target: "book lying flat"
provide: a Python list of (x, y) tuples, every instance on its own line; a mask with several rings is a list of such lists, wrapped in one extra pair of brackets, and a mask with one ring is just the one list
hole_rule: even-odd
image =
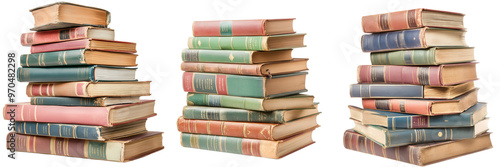
[[(126, 162), (140, 158), (164, 148), (162, 141), (162, 132), (158, 132), (148, 131), (150, 132), (123, 138), (105, 141), (97, 141), (76, 139), (60, 138), (19, 134), (9, 133), (6, 138), (13, 138), (15, 141), (15, 150), (21, 152), (26, 152), (48, 154), (83, 158), (105, 160), (111, 161)], [(28, 143), (35, 143), (36, 140), (36, 144), (25, 144)]]
[(476, 137), (471, 139), (457, 140), (419, 144), (395, 147), (388, 148), (384, 148), (368, 138), (360, 134), (355, 132), (351, 129), (345, 131), (343, 138), (345, 148), (356, 151), (361, 152), (399, 161), (422, 166), (438, 162), (452, 158), (491, 148), (493, 147), (491, 142), (490, 135), (492, 133), (484, 133)]
[(306, 34), (298, 34), (292, 34), (275, 35), (267, 36), (246, 36), (224, 37), (190, 37), (188, 40), (188, 49), (197, 49), (220, 50), (239, 50), (262, 51), (268, 51), (290, 49), (300, 47), (306, 47), (303, 43), (304, 37)]
[(185, 62), (200, 62), (223, 63), (251, 64), (256, 64), (270, 62), (283, 61), (288, 60), (292, 60), (291, 49), (286, 50), (268, 51), (253, 51), (231, 50), (211, 50), (189, 49), (184, 49), (182, 52), (182, 60)]
[(268, 19), (246, 20), (228, 20), (206, 21), (194, 21), (192, 26), (193, 28), (193, 36), (259, 36), (268, 35), (285, 34), (294, 33), (293, 26), (293, 21), (296, 18), (287, 18), (283, 19)]
[(136, 81), (135, 77), (135, 73), (137, 68), (116, 67), (104, 66), (93, 65), (91, 66), (83, 66), (61, 67), (19, 67), (17, 73), (18, 81), (23, 82), (60, 82), (83, 81), (90, 81), (94, 82), (101, 81)]
[(31, 97), (30, 102), (31, 105), (49, 105), (70, 106), (102, 106), (102, 107), (120, 104), (125, 104), (136, 103), (140, 102), (140, 97), (138, 96), (126, 96), (124, 97), (100, 97), (92, 98), (70, 97)]
[(75, 97), (112, 97), (135, 96), (150, 96), (150, 81), (135, 81), (133, 82), (56, 82), (34, 83), (29, 83), (26, 89), (26, 93), (28, 97), (42, 96)]
[(248, 75), (261, 76), (269, 76), (285, 74), (293, 73), (308, 70), (307, 65), (308, 59), (299, 58), (295, 58), (295, 59), (288, 61), (271, 62), (267, 63), (253, 64), (241, 64), (219, 63), (211, 63), (189, 62), (182, 62), (181, 66), (181, 70), (191, 72), (221, 73), (224, 74)]
[(78, 49), (76, 50), (66, 50), (62, 51), (48, 52), (29, 54), (24, 54), (20, 56), (20, 65), (23, 67), (42, 67), (65, 66), (93, 65), (120, 66), (137, 66), (136, 61), (137, 55), (135, 54), (128, 53), (110, 52), (93, 50), (83, 49)]
[(36, 45), (31, 46), (31, 54), (38, 53), (49, 52), (69, 50), (84, 49), (102, 51), (116, 52), (129, 53), (136, 53), (136, 43), (120, 41), (112, 41), (97, 39), (77, 39), (79, 40), (63, 41), (64, 42), (51, 43)]
[(475, 89), (474, 82), (470, 81), (462, 84), (446, 86), (437, 86), (419, 85), (397, 84), (354, 84), (350, 85), (350, 93), (351, 97), (372, 98), (402, 98), (435, 99), (451, 99), (455, 98), (472, 90)]
[(372, 65), (439, 65), (444, 64), (459, 63), (470, 62), (474, 61), (474, 47), (466, 47), (440, 48), (432, 47), (434, 48), (424, 49), (406, 50), (387, 52), (372, 52), (370, 55)]
[(49, 43), (65, 41), (79, 39), (91, 38), (95, 39), (110, 40), (114, 40), (115, 34), (113, 29), (105, 28), (101, 28), (89, 26), (82, 27), (74, 27), (70, 28), (42, 31), (30, 32), (21, 34), (21, 44), (24, 46), (29, 46), (33, 45)]

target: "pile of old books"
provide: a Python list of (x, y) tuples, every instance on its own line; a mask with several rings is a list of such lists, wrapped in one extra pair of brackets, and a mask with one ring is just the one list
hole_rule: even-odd
[(183, 50), (182, 55), (183, 87), (187, 93), (187, 105), (183, 110), (183, 115), (178, 120), (177, 125), (181, 135), (181, 146), (224, 152), (272, 158), (280, 158), (290, 153), (313, 143), (312, 132), (317, 126), (316, 118), (319, 113), (313, 100), (313, 96), (298, 94), (307, 91), (305, 87), (306, 67), (307, 59), (292, 58), (291, 53), (293, 48), (304, 47), (303, 42), (305, 34), (299, 34), (294, 32), (292, 24), (294, 19), (271, 19), (267, 20), (200, 21), (193, 22), (193, 36), (188, 39), (189, 49)]
[(14, 141), (16, 151), (40, 153), (116, 161), (127, 161), (135, 159), (163, 148), (162, 141), (162, 132), (151, 132), (146, 130), (146, 122), (147, 118), (154, 116), (154, 100), (139, 100), (140, 96), (150, 96), (149, 82), (140, 82), (135, 79), (136, 53), (136, 43), (114, 41), (114, 30), (107, 28), (110, 20), (110, 13), (102, 9), (62, 2), (36, 8), (31, 10), (35, 20), (35, 32), (25, 33), (21, 35), (21, 43), (25, 46), (31, 46), (31, 54), (23, 54), (20, 59), (21, 68), (17, 70), (18, 80), (22, 82), (30, 82), (26, 89), (26, 93), (31, 99), (30, 103), (7, 104), (4, 109), (4, 119), (15, 118), (15, 133), (8, 134)]
[(473, 85), (476, 78), (476, 62), (474, 62), (474, 48), (467, 47), (464, 36), (463, 14), (425, 9), (410, 10), (362, 17), (362, 21), (364, 32), (373, 33), (362, 36), (362, 48), (364, 52), (370, 52), (372, 65), (359, 65), (357, 73), (358, 84), (350, 85), (350, 97), (361, 97), (363, 108), (349, 106), (352, 120), (355, 124), (354, 130), (347, 130), (344, 135), (344, 144), (346, 148), (418, 165), (424, 165), (465, 154), (482, 150), (492, 147), (489, 135), (486, 103), (477, 102), (478, 89)]

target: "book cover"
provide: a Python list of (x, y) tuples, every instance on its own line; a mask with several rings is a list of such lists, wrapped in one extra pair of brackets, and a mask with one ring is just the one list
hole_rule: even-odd
[[(91, 29), (96, 29), (96, 27), (86, 26), (82, 27), (78, 27), (61, 29), (42, 31), (31, 32), (22, 34), (20, 40), (21, 38), (21, 45), (26, 46), (41, 44), (57, 42), (72, 40), (79, 39), (89, 38), (89, 32), (87, 32)], [(114, 30), (110, 29), (105, 29), (111, 31), (113, 32), (114, 35)], [(106, 39), (109, 40), (113, 40), (114, 38), (112, 39)]]
[(386, 52), (374, 52), (370, 53), (370, 58), (372, 65), (437, 65), (453, 63), (458, 63), (471, 62), (475, 60), (473, 55), (474, 48), (470, 47), (459, 48), (441, 48), (433, 47), (428, 49), (422, 49), (406, 50)]
[(65, 41), (61, 42), (44, 44), (36, 45), (31, 45), (31, 52), (32, 54), (36, 53), (51, 52), (69, 50), (83, 49), (114, 52), (131, 53), (136, 53), (136, 43), (120, 41), (113, 41), (97, 39), (77, 39), (79, 40)]
[[(300, 47), (304, 47), (303, 38), (306, 34), (286, 34), (282, 35), (260, 36), (243, 36), (221, 37), (190, 37), (188, 40), (188, 49), (196, 49), (219, 50), (237, 50), (260, 51), (268, 51), (290, 49)], [(275, 39), (274, 42), (284, 42), (279, 40), (285, 40), (289, 41), (288, 44), (274, 48), (269, 45), (271, 39)], [(294, 41), (290, 40), (294, 39)]]
[[(229, 20), (207, 21), (197, 21), (193, 22), (193, 36), (264, 36), (270, 34), (265, 30), (267, 30), (266, 21), (279, 21), (296, 20), (293, 18), (289, 19), (269, 19), (247, 20)], [(293, 29), (292, 31), (286, 31), (280, 33), (294, 33)]]

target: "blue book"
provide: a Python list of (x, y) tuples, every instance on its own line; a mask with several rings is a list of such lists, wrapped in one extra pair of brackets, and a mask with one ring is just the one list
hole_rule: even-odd
[(90, 66), (82, 66), (60, 67), (19, 67), (17, 73), (18, 81), (23, 82), (59, 82), (82, 81), (90, 81), (94, 82), (99, 81), (136, 81), (135, 77), (135, 73), (137, 68), (117, 67), (103, 66), (94, 65)]
[(398, 84), (354, 84), (350, 85), (350, 93), (351, 97), (370, 98), (414, 98), (423, 99), (452, 99), (468, 92), (475, 89), (474, 82), (472, 81), (456, 85), (446, 86), (436, 86), (420, 85)]

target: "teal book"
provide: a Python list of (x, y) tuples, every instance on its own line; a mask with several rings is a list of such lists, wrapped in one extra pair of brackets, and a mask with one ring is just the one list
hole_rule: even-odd
[(482, 120), (486, 117), (487, 113), (487, 107), (486, 103), (479, 102), (465, 111), (459, 114), (444, 115), (430, 116), (411, 114), (391, 112), (378, 110), (364, 109), (359, 108), (354, 106), (349, 106), (352, 119), (359, 121), (365, 125), (375, 125), (384, 127), (390, 130), (405, 129), (433, 128), (440, 128), (463, 127), (469, 127), (473, 126), (478, 122)]
[(268, 36), (241, 36), (219, 37), (190, 37), (188, 40), (188, 45), (189, 49), (196, 49), (219, 50), (238, 50), (261, 51), (268, 51), (290, 49), (300, 47), (305, 47), (303, 41), (305, 34), (295, 33), (293, 34), (274, 35)]
[(132, 96), (128, 97), (100, 97), (92, 98), (70, 97), (31, 97), (30, 102), (31, 105), (49, 105), (70, 106), (82, 106), (97, 107), (97, 106), (101, 107), (115, 105), (120, 104), (135, 103), (140, 102), (139, 96)]
[(281, 61), (292, 60), (291, 54), (292, 50), (291, 49), (287, 50), (271, 51), (266, 52), (260, 51), (253, 51), (231, 50), (210, 50), (190, 49), (186, 49), (182, 51), (182, 60), (186, 62), (201, 62), (224, 63), (252, 64), (257, 64), (261, 63)]
[(370, 57), (372, 65), (437, 65), (455, 63), (461, 63), (474, 61), (474, 48), (470, 47), (444, 48), (440, 48), (432, 47), (434, 48), (425, 49), (403, 50), (388, 52), (371, 52)]
[(137, 66), (136, 61), (137, 54), (125, 53), (113, 52), (101, 51), (85, 49), (79, 49), (75, 50), (65, 50), (61, 51), (47, 52), (28, 54), (22, 54), (20, 57), (20, 65), (23, 67), (44, 67), (67, 66), (97, 65), (120, 66)]
[(83, 66), (61, 67), (47, 67), (43, 68), (37, 67), (22, 67), (18, 68), (17, 75), (18, 81), (23, 82), (59, 82), (82, 81), (90, 81), (94, 82), (101, 81), (136, 81), (135, 77), (135, 73), (137, 68), (115, 67), (105, 66), (91, 65), (93, 66)]
[(370, 125), (364, 125), (360, 122), (354, 121), (355, 125), (354, 130), (359, 133), (374, 141), (380, 145), (385, 148), (392, 147), (423, 143), (444, 141), (453, 140), (467, 139), (474, 138), (479, 135), (480, 135), (488, 130), (488, 125), (489, 119), (485, 118), (477, 123), (471, 127), (464, 127), (442, 128), (430, 128), (408, 129), (390, 130), (386, 128), (380, 126)]

